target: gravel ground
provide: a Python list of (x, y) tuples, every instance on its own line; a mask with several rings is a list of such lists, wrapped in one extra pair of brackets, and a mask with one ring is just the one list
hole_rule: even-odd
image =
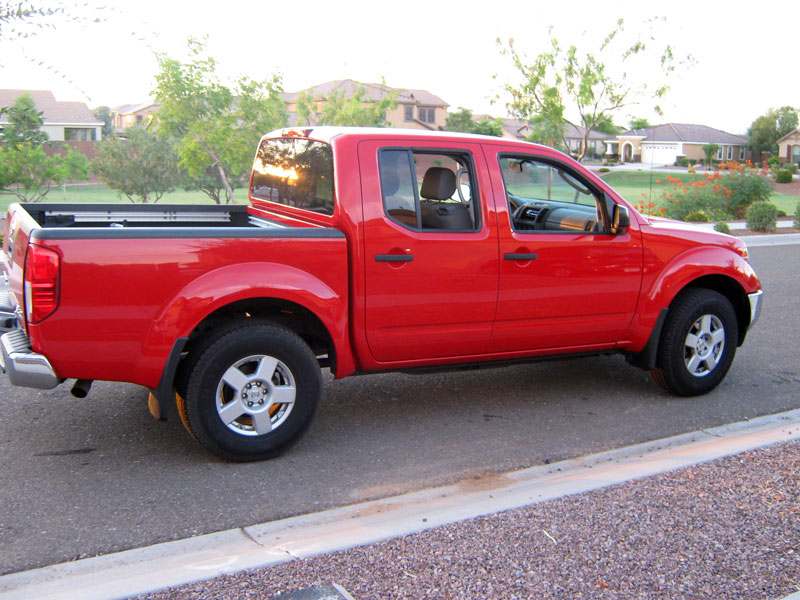
[(778, 599), (800, 590), (800, 443), (791, 443), (746, 453), (662, 475), (450, 525), (385, 542), (264, 569), (258, 569), (140, 597), (147, 600), (217, 598), (270, 598), (326, 582), (337, 582), (357, 600), (388, 599), (627, 599)]

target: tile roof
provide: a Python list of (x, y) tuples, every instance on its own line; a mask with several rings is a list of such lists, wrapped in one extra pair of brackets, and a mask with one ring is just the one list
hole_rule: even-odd
[[(397, 101), (402, 104), (411, 104), (430, 106), (440, 106), (445, 107), (450, 106), (439, 97), (425, 90), (415, 89), (405, 89), (393, 88), (382, 84), (368, 83), (362, 83), (349, 79), (329, 81), (301, 91), (311, 94), (315, 98), (321, 98), (336, 93), (342, 94), (346, 97), (351, 97), (361, 88), (366, 89), (366, 99), (378, 101), (390, 93), (397, 93)], [(288, 102), (295, 101), (301, 92), (288, 92), (283, 94), (284, 100)]]
[(52, 92), (44, 90), (16, 90), (0, 89), (0, 107), (12, 106), (17, 98), (27, 92), (33, 98), (36, 108), (43, 113), (44, 124), (70, 124), (93, 125), (103, 125), (103, 121), (97, 119), (84, 102), (69, 102), (57, 101)]
[(731, 145), (746, 145), (748, 141), (746, 137), (735, 135), (703, 125), (689, 124), (669, 123), (642, 129), (632, 129), (620, 134), (619, 137), (644, 136), (646, 141), (661, 142), (671, 142), (669, 141), (692, 143), (700, 143), (704, 144), (711, 143)]

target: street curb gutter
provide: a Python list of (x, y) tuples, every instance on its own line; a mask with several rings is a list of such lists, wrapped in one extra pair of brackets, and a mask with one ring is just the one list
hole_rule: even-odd
[(16, 573), (0, 577), (0, 597), (4, 600), (36, 598), (41, 600), (63, 598), (65, 593), (85, 600), (123, 598), (253, 568), (265, 567), (398, 537), (450, 523), (605, 487), (800, 438), (800, 409), (628, 447), (503, 474), (484, 474), (450, 485), (272, 522)]

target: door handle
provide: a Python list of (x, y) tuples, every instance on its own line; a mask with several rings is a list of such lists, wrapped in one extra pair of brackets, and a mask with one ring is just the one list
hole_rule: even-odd
[(520, 261), (525, 261), (536, 260), (539, 256), (535, 253), (507, 253), (503, 256), (505, 260)]
[(400, 255), (391, 255), (379, 254), (374, 257), (376, 262), (384, 262), (388, 263), (393, 262), (410, 262), (414, 260), (414, 256), (406, 254)]

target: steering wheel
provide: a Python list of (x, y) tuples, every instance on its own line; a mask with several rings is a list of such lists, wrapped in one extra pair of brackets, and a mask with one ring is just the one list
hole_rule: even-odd
[(515, 209), (512, 214), (512, 222), (516, 227), (518, 229), (528, 230), (537, 229), (537, 224), (541, 219), (546, 209), (546, 208), (537, 207), (537, 208), (532, 207), (527, 204), (523, 204)]

